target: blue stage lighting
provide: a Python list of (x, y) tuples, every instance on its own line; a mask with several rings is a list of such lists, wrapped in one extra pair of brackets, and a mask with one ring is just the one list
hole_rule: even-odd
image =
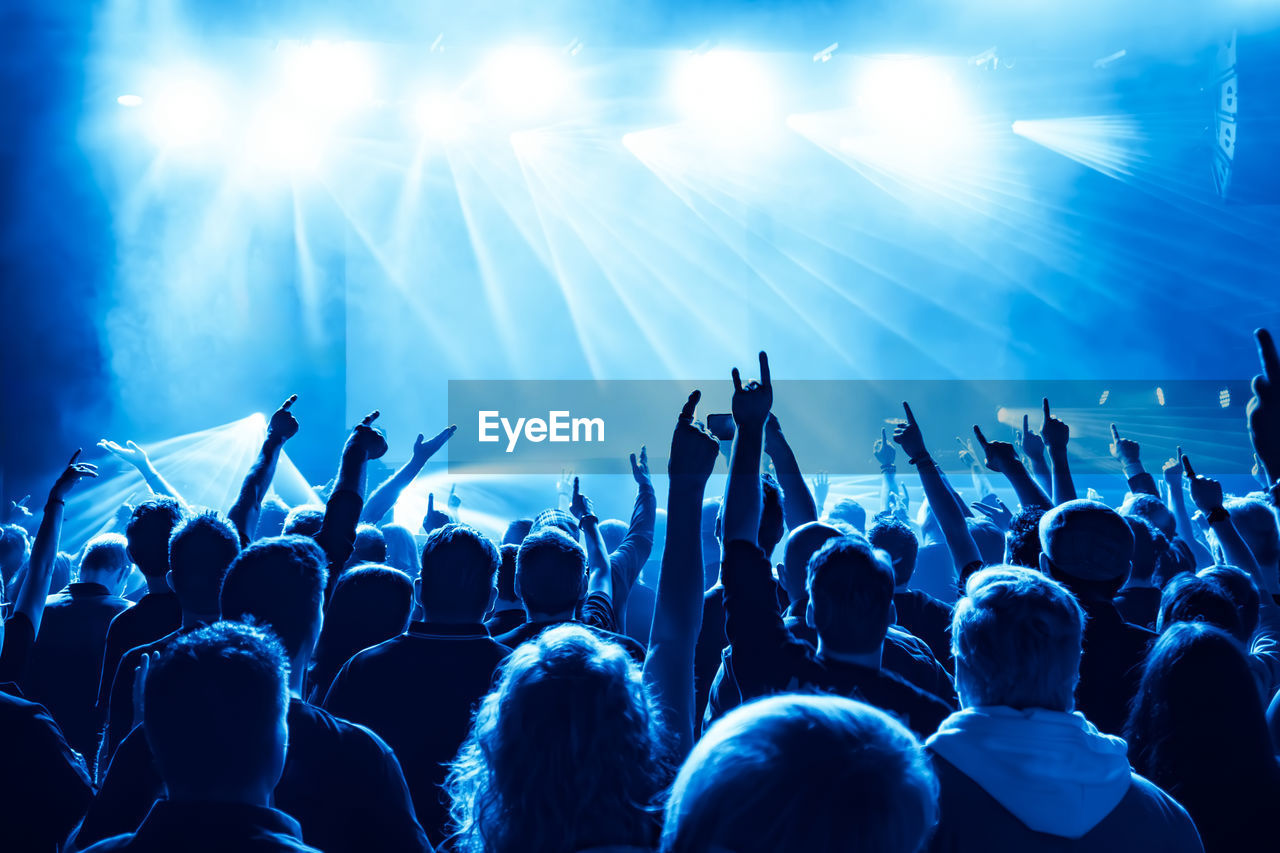
[(225, 108), (221, 95), (211, 81), (203, 76), (196, 75), (189, 77), (181, 76), (173, 83), (162, 90), (147, 106), (147, 133), (156, 145), (164, 149), (186, 147), (209, 143), (219, 136), (225, 128)]
[(505, 114), (518, 117), (531, 117), (545, 112), (565, 97), (572, 82), (564, 56), (553, 50), (530, 46), (509, 46), (496, 51), (488, 59), (483, 73), (488, 93), (495, 106)]
[(766, 121), (775, 115), (776, 96), (773, 80), (759, 57), (743, 51), (713, 50), (688, 56), (676, 69), (672, 83), (672, 94), (675, 102), (688, 119), (702, 123), (739, 125)]

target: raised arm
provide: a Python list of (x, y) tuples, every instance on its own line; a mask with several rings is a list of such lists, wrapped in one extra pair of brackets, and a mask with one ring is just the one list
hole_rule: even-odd
[(104, 439), (99, 441), (97, 446), (137, 469), (151, 491), (158, 496), (167, 496), (172, 498), (186, 509), (186, 504), (182, 497), (172, 485), (167, 482), (154, 466), (145, 450), (130, 439), (123, 447), (114, 441)]
[(614, 586), (608, 552), (599, 529), (599, 520), (594, 512), (591, 500), (581, 493), (579, 478), (575, 476), (570, 506), (570, 511), (578, 521), (583, 537), (588, 559), (588, 595), (601, 594), (607, 597), (612, 604), (614, 598)]
[(630, 457), (632, 475), (638, 489), (627, 533), (609, 557), (620, 624), (625, 628), (625, 602), (644, 565), (649, 559), (654, 543), (657, 503), (649, 468), (646, 446), (642, 446), (638, 455), (633, 453)]
[(1167, 461), (1161, 470), (1167, 491), (1167, 504), (1174, 515), (1177, 536), (1187, 544), (1195, 559), (1197, 568), (1207, 567), (1213, 564), (1213, 556), (1207, 547), (1195, 534), (1196, 530), (1189, 513), (1183, 488), (1183, 478), (1182, 449), (1179, 445), (1176, 457)]
[(1032, 475), (1043, 492), (1047, 495), (1051, 495), (1053, 491), (1052, 472), (1046, 457), (1046, 446), (1042, 437), (1029, 427), (1029, 416), (1024, 414), (1021, 432), (1021, 449), (1029, 461)]
[(30, 554), (27, 578), (16, 594), (13, 615), (23, 614), (30, 621), (34, 636), (38, 634), (52, 576), (54, 562), (58, 552), (67, 496), (80, 480), (97, 476), (96, 465), (76, 462), (82, 451), (77, 450), (51, 489)]
[(968, 530), (965, 516), (944, 480), (940, 470), (926, 448), (920, 429), (908, 404), (903, 402), (906, 421), (895, 429), (894, 440), (908, 456), (909, 462), (917, 468), (925, 495), (940, 527), (958, 573), (962, 573), (967, 566), (981, 563), (981, 555)]
[(1055, 506), (1076, 499), (1076, 491), (1070, 470), (1067, 449), (1069, 441), (1069, 428), (1066, 423), (1051, 414), (1050, 404), (1046, 396), (1043, 400), (1043, 420), (1040, 434), (1045, 445), (1052, 469), (1052, 499)]
[(881, 437), (873, 443), (873, 457), (879, 465), (881, 474), (881, 481), (880, 496), (882, 511), (890, 509), (890, 496), (897, 494), (898, 488), (896, 478), (896, 451), (887, 436), (885, 428), (881, 427)]
[(235, 503), (228, 513), (228, 517), (239, 533), (242, 547), (247, 546), (252, 540), (262, 505), (275, 473), (280, 453), (286, 441), (297, 433), (299, 426), (295, 416), (289, 411), (298, 398), (294, 393), (273, 414), (268, 424), (265, 438), (258, 457), (246, 475)]
[(1158, 498), (1162, 497), (1153, 478), (1145, 469), (1140, 457), (1140, 446), (1138, 442), (1120, 437), (1117, 425), (1113, 423), (1110, 426), (1112, 441), (1110, 447), (1111, 454), (1120, 462), (1130, 491), (1135, 494), (1146, 494)]
[[(973, 490), (978, 500), (990, 494), (994, 494), (994, 489), (984, 467), (977, 457), (971, 442), (957, 436), (957, 442), (961, 445), (960, 458), (969, 468)], [(952, 491), (963, 506), (967, 506), (953, 486)]]
[(782, 492), (782, 503), (785, 523), (788, 529), (794, 530), (803, 524), (817, 520), (818, 514), (815, 502), (797, 462), (796, 458), (781, 429), (780, 424), (775, 415), (770, 414), (764, 427), (764, 450), (773, 463)]
[(764, 429), (772, 403), (772, 390), (767, 355), (762, 351), (759, 356), (761, 380), (748, 382), (744, 387), (737, 367), (733, 369), (732, 376), (735, 388), (732, 399), (732, 412), (736, 428), (732, 451), (723, 516), (723, 541), (727, 544), (736, 540), (758, 545), (759, 526), (762, 510), (762, 491), (760, 481), (760, 466)]
[(364, 506), (361, 516), (361, 521), (376, 524), (391, 510), (404, 490), (417, 476), (431, 457), (450, 439), (457, 429), (456, 425), (451, 425), (429, 440), (425, 440), (423, 434), (418, 434), (410, 459), (375, 489)]
[(334, 487), (326, 503), (324, 518), (316, 539), (326, 555), (329, 573), (326, 595), (331, 592), (353, 550), (356, 530), (363, 503), (367, 464), (369, 460), (379, 458), (387, 451), (387, 443), (384, 435), (372, 425), (380, 413), (374, 410), (353, 429), (344, 446), (339, 470)]
[(1014, 490), (1023, 507), (1039, 506), (1047, 509), (1052, 506), (1050, 499), (1030, 475), (1019, 458), (1013, 445), (1008, 442), (987, 440), (978, 425), (973, 426), (974, 433), (985, 456), (985, 464), (991, 470), (1004, 475)]
[(1271, 598), (1280, 591), (1276, 578), (1264, 576), (1251, 550), (1240, 535), (1224, 505), (1222, 485), (1217, 480), (1194, 473), (1188, 457), (1183, 455), (1182, 464), (1190, 483), (1192, 500), (1205, 516), (1207, 521), (1222, 547), (1224, 557), (1231, 564), (1249, 573), (1253, 578), (1264, 598)]
[(715, 465), (719, 443), (694, 417), (701, 392), (694, 390), (681, 410), (673, 436), (669, 459), (668, 522), (644, 675), (661, 707), (668, 730), (676, 737), (674, 760), (680, 761), (692, 747), (695, 728), (694, 655), (702, 618), (703, 596), (703, 561), (701, 535), (701, 509), (707, 481)]

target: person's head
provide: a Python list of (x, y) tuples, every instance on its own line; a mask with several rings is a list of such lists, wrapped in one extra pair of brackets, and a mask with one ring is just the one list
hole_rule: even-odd
[(282, 528), (284, 535), (306, 535), (314, 538), (319, 531), (323, 522), (325, 507), (320, 505), (312, 504), (304, 504), (291, 508), (287, 515)]
[(386, 563), (410, 576), (414, 575), (419, 571), (420, 559), (414, 534), (405, 525), (393, 524), (386, 524), (381, 527), (386, 546)]
[(358, 525), (354, 542), (353, 550), (347, 565), (356, 565), (362, 563), (384, 563), (387, 559), (387, 544), (382, 530), (376, 526), (367, 523)]
[(877, 516), (867, 536), (872, 546), (889, 554), (895, 578), (895, 585), (899, 588), (904, 588), (910, 580), (914, 571), (919, 547), (919, 542), (910, 525), (891, 515), (884, 514)]
[(1131, 494), (1126, 496), (1119, 509), (1120, 514), (1127, 517), (1136, 517), (1145, 520), (1167, 537), (1172, 538), (1176, 536), (1176, 521), (1171, 511), (1160, 499), (1148, 494)]
[(222, 618), (231, 621), (251, 621), (268, 627), (278, 636), (291, 662), (310, 658), (321, 630), (324, 594), (328, 575), (325, 554), (311, 537), (293, 535), (258, 540), (240, 552), (226, 573), (220, 596)]
[(1016, 566), (998, 566), (977, 572), (968, 580), (964, 596), (956, 604), (952, 626), (952, 651), (955, 662), (956, 686), (963, 707), (1000, 706), (1070, 711), (1074, 708), (1074, 692), (1079, 676), (1085, 615), (1069, 589), (1038, 571)]
[(771, 555), (781, 540), (785, 530), (781, 488), (775, 479), (768, 473), (761, 473), (762, 509), (758, 531), (757, 542), (767, 557)]
[(573, 611), (585, 595), (587, 556), (582, 546), (559, 530), (547, 529), (531, 534), (523, 540), (517, 554), (515, 591), (530, 616), (539, 615), (558, 617)]
[(1073, 500), (1061, 504), (1045, 513), (1039, 527), (1041, 546), (1040, 569), (1063, 584), (1083, 602), (1110, 600), (1127, 578), (1133, 553), (1133, 534), (1119, 513), (1102, 503), (1088, 500)]
[(503, 545), (512, 544), (518, 546), (531, 531), (533, 524), (533, 519), (525, 518), (521, 518), (510, 522), (504, 534), (502, 542)]
[(664, 549), (667, 529), (667, 511), (660, 508), (654, 512), (654, 532), (653, 543), (648, 560), (642, 570), (639, 581), (649, 586), (655, 587)]
[(1259, 591), (1251, 576), (1243, 570), (1234, 566), (1209, 566), (1197, 573), (1200, 577), (1216, 583), (1225, 591), (1235, 605), (1239, 619), (1241, 631), (1240, 636), (1245, 641), (1253, 636), (1258, 626), (1261, 601)]
[(806, 621), (816, 630), (823, 651), (847, 654), (872, 654), (881, 650), (885, 635), (893, 617), (894, 574), (887, 555), (878, 551), (862, 536), (842, 536), (827, 542), (808, 560), (808, 569)]
[(629, 529), (628, 523), (619, 519), (607, 519), (600, 522), (599, 529), (604, 542), (606, 551), (610, 553), (616, 551), (626, 536)]
[(682, 767), (668, 797), (661, 853), (704, 853), (715, 849), (740, 853), (811, 853), (852, 850), (886, 853), (916, 853), (923, 846), (937, 818), (938, 785), (920, 742), (903, 726), (881, 710), (842, 697), (785, 695), (758, 700), (734, 709), (716, 723), (700, 738)]
[(808, 565), (811, 557), (829, 541), (846, 534), (831, 524), (816, 521), (802, 524), (789, 533), (784, 547), (782, 564), (779, 573), (779, 579), (790, 600), (794, 602), (803, 601), (806, 596), (806, 588), (808, 580)]
[(466, 524), (451, 523), (436, 529), (428, 537), (421, 554), (421, 573), (415, 584), (418, 603), (422, 606), (424, 617), (428, 622), (459, 623), (480, 622), (490, 608), (496, 595), (494, 584), (500, 556), (495, 545), (477, 529)]
[(568, 512), (560, 509), (548, 509), (541, 512), (534, 518), (528, 535), (535, 534), (547, 529), (557, 530), (576, 541), (579, 537), (580, 527), (574, 516)]
[(497, 597), (499, 601), (509, 603), (518, 603), (520, 599), (516, 592), (516, 585), (517, 557), (520, 545), (512, 543), (506, 543), (499, 548), (499, 567), (497, 573)]
[(653, 804), (665, 784), (664, 746), (659, 716), (637, 666), (620, 645), (601, 639), (582, 626), (569, 624), (552, 627), (514, 650), (500, 669), (496, 685), (481, 702), (445, 784), (458, 833), (452, 838), (456, 853), (555, 853), (606, 845), (646, 844), (654, 828)]
[(1255, 680), (1240, 644), (1222, 630), (1202, 622), (1184, 622), (1170, 626), (1155, 643), (1147, 657), (1138, 692), (1133, 701), (1125, 733), (1133, 768), (1185, 804), (1187, 795), (1213, 787), (1219, 795), (1224, 787), (1253, 784), (1262, 776), (1277, 777), (1276, 762)]
[(927, 544), (942, 541), (943, 537), (941, 527), (927, 500), (923, 500), (917, 512), (917, 524), (920, 529), (921, 541)]
[(175, 529), (169, 541), (169, 585), (176, 594), (184, 612), (206, 616), (219, 613), (219, 595), (225, 573), (239, 552), (240, 544), (238, 534), (228, 521), (210, 510), (185, 518)]
[(288, 662), (280, 642), (267, 629), (230, 622), (220, 622), (173, 639), (150, 669), (144, 687), (143, 730), (170, 799), (182, 801), (232, 801), (266, 805), (283, 769), (287, 744)]
[(1225, 588), (1215, 581), (1195, 574), (1184, 574), (1174, 579), (1163, 589), (1156, 624), (1157, 631), (1162, 633), (1172, 625), (1183, 622), (1202, 622), (1213, 625), (1243, 641), (1241, 620), (1234, 601)]
[(120, 594), (125, 580), (132, 568), (132, 563), (128, 555), (128, 544), (125, 536), (117, 533), (100, 533), (91, 538), (85, 547), (78, 574), (80, 582), (99, 584), (106, 587), (114, 595)]
[(2, 524), (0, 528), (0, 578), (7, 582), (11, 579), (27, 560), (29, 553), (30, 543), (25, 529), (15, 524)]
[(709, 558), (706, 553), (708, 543), (715, 545), (715, 554), (719, 553), (721, 499), (714, 497), (707, 497), (702, 503), (701, 526), (700, 528), (704, 545), (704, 559)]
[(152, 578), (163, 578), (169, 569), (168, 547), (173, 530), (182, 519), (182, 508), (172, 497), (156, 496), (143, 501), (136, 506), (126, 527), (125, 535), (128, 541), (129, 556), (145, 577)]
[(1038, 570), (1041, 551), (1039, 529), (1040, 521), (1046, 510), (1042, 507), (1033, 505), (1021, 508), (1013, 514), (1009, 529), (1005, 535), (1004, 563)]
[(1134, 549), (1128, 578), (1130, 582), (1136, 581), (1150, 583), (1156, 572), (1157, 565), (1160, 560), (1165, 559), (1169, 549), (1168, 539), (1150, 522), (1140, 515), (1127, 515), (1123, 517), (1134, 537)]
[(827, 513), (827, 519), (831, 522), (842, 522), (847, 524), (859, 533), (865, 533), (867, 514), (865, 509), (857, 500), (850, 498), (845, 498), (838, 501)]
[[(336, 583), (324, 612), (323, 624), (314, 657), (317, 670), (323, 670), (322, 679), (331, 679), (343, 663), (358, 652), (399, 635), (408, 627), (413, 607), (413, 581), (407, 574), (393, 567), (375, 564), (364, 564), (343, 573)], [(317, 683), (323, 691), (329, 685)]]
[(279, 496), (270, 495), (262, 503), (254, 536), (255, 539), (279, 536), (283, 534), (285, 525), (290, 509)]
[(989, 519), (983, 518), (966, 518), (966, 524), (969, 532), (978, 549), (984, 565), (998, 565), (1003, 560), (1005, 549), (1005, 533)]
[(1280, 530), (1277, 526), (1276, 514), (1269, 504), (1260, 499), (1250, 498), (1230, 498), (1224, 503), (1238, 531), (1249, 547), (1259, 565), (1264, 571), (1274, 573), (1280, 561)]

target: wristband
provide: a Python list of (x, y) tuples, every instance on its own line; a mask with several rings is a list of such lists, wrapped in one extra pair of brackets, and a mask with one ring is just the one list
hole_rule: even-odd
[(583, 515), (578, 521), (580, 529), (589, 521), (598, 525), (599, 519), (594, 513), (589, 513)]
[(891, 473), (896, 472), (896, 465), (893, 463), (885, 463), (880, 466), (881, 473)]
[(1210, 525), (1223, 521), (1229, 520), (1230, 516), (1228, 511), (1224, 507), (1220, 506), (1209, 511), (1206, 515), (1206, 519)]
[(916, 466), (923, 464), (928, 464), (936, 466), (930, 454), (927, 452), (917, 457), (909, 459), (909, 464)]

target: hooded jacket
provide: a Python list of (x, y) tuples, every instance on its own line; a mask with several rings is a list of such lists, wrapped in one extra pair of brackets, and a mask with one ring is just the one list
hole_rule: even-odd
[(925, 745), (931, 751), (940, 786), (940, 822), (929, 850), (937, 851), (1106, 851), (1159, 850), (1168, 853), (1198, 853), (1202, 848), (1196, 829), (1184, 809), (1160, 789), (1129, 770), (1125, 740), (1099, 732), (1083, 715), (1042, 709), (1018, 710), (1006, 707), (968, 708), (948, 717)]

